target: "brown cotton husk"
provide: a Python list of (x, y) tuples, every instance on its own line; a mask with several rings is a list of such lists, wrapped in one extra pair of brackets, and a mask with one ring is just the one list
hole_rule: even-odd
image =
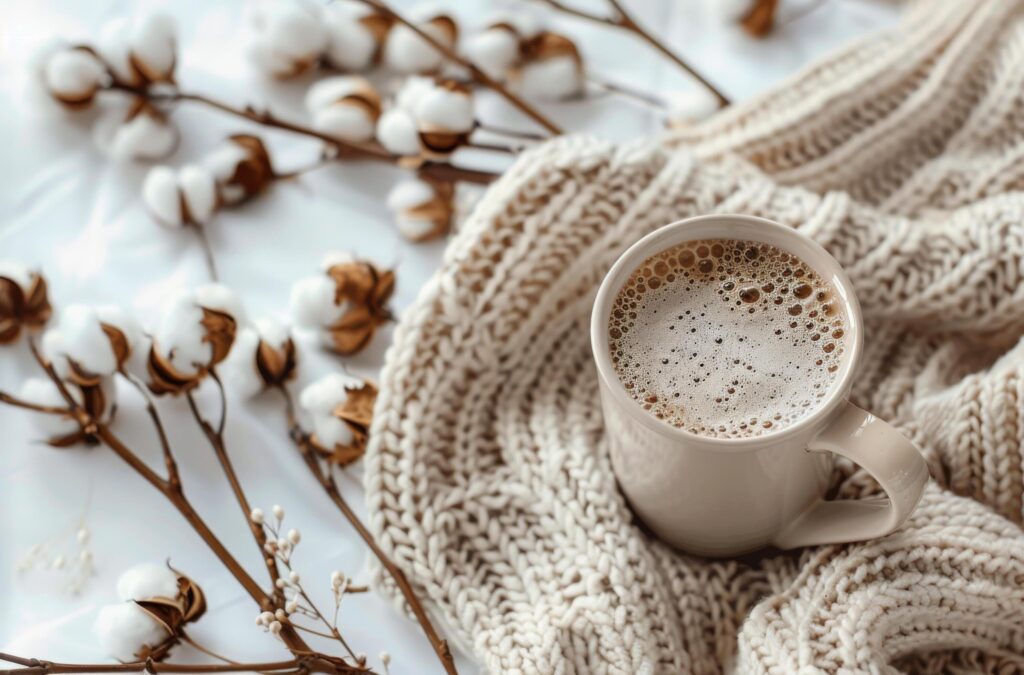
[(331, 266), (326, 272), (336, 283), (335, 304), (349, 303), (349, 309), (333, 324), (327, 328), (331, 341), (330, 347), (339, 354), (350, 355), (362, 350), (372, 338), (378, 326), (392, 318), (386, 306), (394, 290), (395, 275), (391, 270), (379, 270), (367, 261), (352, 261)]
[(227, 356), (235, 339), (237, 324), (233, 317), (226, 313), (202, 307), (203, 317), (200, 322), (206, 331), (203, 341), (209, 343), (212, 349), (212, 356), (208, 365), (212, 366), (221, 363)]
[(346, 424), (352, 433), (353, 439), (350, 444), (336, 446), (331, 448), (325, 447), (319, 443), (315, 435), (310, 438), (315, 449), (330, 462), (339, 466), (347, 466), (359, 460), (365, 452), (374, 408), (378, 392), (377, 386), (371, 380), (364, 380), (359, 388), (347, 390), (347, 399), (333, 410), (333, 415)]
[(376, 45), (375, 51), (372, 60), (373, 63), (379, 63), (382, 57), (382, 48), (386, 40), (388, 34), (394, 24), (394, 20), (380, 13), (375, 12), (375, 11), (360, 18), (359, 23), (363, 25), (372, 35)]
[[(114, 355), (119, 370), (126, 363), (131, 353), (131, 349), (127, 338), (121, 330), (114, 326), (104, 323), (100, 323), (100, 328), (104, 332), (110, 343), (111, 350)], [(70, 372), (69, 379), (76, 384), (85, 387), (98, 385), (103, 377), (89, 371), (76, 361), (69, 358), (67, 360)]]
[(178, 576), (178, 595), (173, 598), (159, 596), (135, 600), (136, 604), (167, 630), (169, 637), (157, 645), (144, 647), (136, 656), (143, 660), (150, 658), (157, 662), (165, 657), (182, 636), (184, 625), (199, 619), (206, 611), (205, 597), (199, 585), (190, 578), (171, 568)]
[(29, 288), (25, 290), (15, 280), (0, 276), (0, 345), (12, 342), (18, 338), (22, 329), (36, 330), (43, 327), (52, 315), (52, 308), (49, 302), (46, 281), (40, 274), (33, 274)]
[[(51, 91), (50, 94), (54, 99), (68, 109), (77, 111), (87, 108), (92, 104), (99, 90), (98, 88), (92, 88), (78, 96), (60, 95)], [(77, 45), (70, 48), (72, 50), (86, 52), (102, 63), (102, 60), (94, 49), (87, 45)]]
[(583, 65), (582, 58), (578, 49), (573, 41), (567, 37), (560, 34), (548, 31), (544, 31), (525, 41), (521, 44), (521, 53), (524, 62), (532, 62), (567, 56), (572, 58), (581, 69)]
[(148, 388), (156, 395), (168, 394), (179, 395), (194, 389), (200, 382), (203, 372), (199, 372), (194, 375), (186, 375), (174, 368), (169, 359), (160, 354), (155, 343), (150, 350), (149, 356), (147, 360)]
[(453, 17), (445, 14), (441, 14), (431, 19), (428, 23), (439, 27), (446, 37), (448, 44), (453, 45), (457, 43), (459, 32), (458, 24)]
[(234, 171), (223, 183), (224, 187), (235, 188), (240, 195), (236, 202), (241, 202), (258, 195), (265, 191), (274, 180), (275, 175), (269, 153), (261, 139), (255, 135), (245, 134), (238, 134), (229, 136), (228, 141), (242, 149), (244, 156), (235, 166)]
[(296, 348), (293, 340), (289, 338), (283, 345), (275, 346), (260, 339), (256, 352), (255, 359), (257, 371), (264, 383), (268, 386), (281, 386), (294, 376), (296, 369), (297, 361)]
[(753, 37), (762, 38), (768, 35), (774, 27), (778, 4), (778, 0), (755, 0), (750, 10), (740, 21), (742, 28)]

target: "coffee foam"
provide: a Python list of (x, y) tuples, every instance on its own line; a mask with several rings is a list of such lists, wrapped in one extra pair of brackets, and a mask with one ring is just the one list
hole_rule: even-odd
[(630, 275), (613, 302), (608, 325), (610, 353), (615, 370), (630, 396), (659, 419), (702, 436), (734, 438), (758, 436), (786, 428), (816, 410), (836, 381), (844, 353), (847, 323), (837, 291), (801, 259), (772, 245), (751, 241), (720, 239), (688, 242), (650, 257)]

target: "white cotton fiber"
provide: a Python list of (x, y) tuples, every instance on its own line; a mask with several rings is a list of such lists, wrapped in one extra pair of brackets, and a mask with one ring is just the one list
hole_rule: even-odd
[(176, 172), (170, 167), (166, 166), (156, 166), (151, 169), (143, 182), (142, 193), (143, 201), (149, 211), (159, 223), (168, 226), (181, 226), (183, 222)]
[(472, 130), (475, 122), (475, 117), (472, 97), (465, 93), (452, 91), (438, 87), (434, 87), (417, 101), (414, 107), (415, 116), (420, 127), (424, 125), (432, 125), (449, 131), (460, 132), (467, 132)]
[(409, 156), (418, 154), (420, 150), (420, 140), (415, 117), (405, 109), (395, 108), (385, 112), (377, 121), (376, 130), (376, 138), (388, 152), (397, 155)]
[(351, 252), (336, 250), (325, 253), (321, 260), (320, 267), (323, 271), (328, 271), (334, 266), (347, 264), (355, 262), (355, 258)]
[(275, 349), (279, 349), (283, 348), (290, 338), (290, 331), (288, 325), (272, 318), (266, 317), (262, 317), (255, 322), (256, 331), (261, 340)]
[(216, 208), (217, 193), (216, 188), (216, 179), (210, 170), (201, 165), (193, 164), (184, 166), (179, 170), (177, 180), (181, 194), (188, 207), (189, 214), (194, 222), (202, 224), (209, 220)]
[(81, 49), (62, 49), (52, 54), (45, 62), (43, 71), (44, 83), (51, 93), (62, 98), (75, 99), (87, 96), (99, 87), (105, 76), (103, 65), (90, 53)]
[(94, 625), (94, 632), (106, 653), (119, 660), (126, 662), (133, 661), (144, 646), (156, 646), (169, 636), (166, 629), (140, 607), (131, 601), (102, 607), (97, 615)]
[(714, 17), (723, 23), (734, 23), (739, 21), (746, 17), (754, 7), (754, 0), (704, 0), (703, 4), (708, 14)]
[(374, 138), (375, 122), (363, 107), (355, 105), (337, 104), (320, 110), (313, 114), (312, 122), (315, 129), (320, 132), (337, 139), (355, 143), (362, 143)]
[(436, 195), (434, 188), (428, 182), (412, 178), (401, 181), (391, 189), (387, 197), (387, 207), (394, 212), (398, 212), (408, 209), (417, 207), (431, 201)]
[(500, 81), (504, 80), (511, 68), (520, 59), (519, 38), (513, 32), (502, 28), (490, 28), (470, 37), (466, 42), (463, 49), (470, 61), (490, 77)]
[[(384, 48), (384, 62), (391, 69), (404, 74), (432, 72), (438, 70), (444, 61), (444, 56), (430, 44), (406, 26), (400, 24), (394, 26), (389, 33)], [(447, 47), (452, 47), (449, 34), (439, 24), (424, 22), (417, 25), (422, 31)]]
[(264, 382), (258, 371), (256, 364), (256, 356), (260, 341), (260, 337), (254, 329), (246, 327), (238, 332), (231, 350), (228, 356), (220, 367), (220, 372), (230, 388), (243, 398), (251, 398), (260, 394), (264, 388)]
[(79, 304), (68, 305), (61, 311), (57, 328), (62, 334), (65, 354), (88, 373), (104, 376), (111, 376), (118, 370), (118, 364), (110, 340), (102, 329), (99, 316), (95, 307)]
[(439, 231), (438, 223), (433, 219), (424, 217), (412, 216), (408, 214), (398, 213), (395, 219), (397, 228), (400, 234), (407, 239), (413, 241), (420, 241), (431, 237)]
[(313, 113), (333, 105), (345, 97), (368, 89), (372, 89), (372, 85), (364, 78), (356, 76), (337, 76), (323, 79), (317, 82), (308, 89), (304, 101), (307, 111)]
[(165, 565), (147, 562), (136, 565), (123, 572), (117, 580), (117, 595), (122, 600), (142, 600), (155, 597), (176, 598), (179, 591), (177, 574)]
[(319, 443), (324, 446), (330, 448), (340, 445), (348, 445), (353, 442), (354, 436), (350, 427), (343, 421), (331, 415), (322, 414), (312, 416), (313, 422), (313, 429)]
[(339, 373), (331, 373), (305, 387), (300, 395), (300, 404), (313, 420), (314, 432), (322, 445), (332, 447), (339, 444), (350, 444), (353, 439), (351, 429), (344, 423), (333, 415), (334, 410), (348, 398), (348, 389), (359, 389), (362, 385), (361, 380)]
[(239, 296), (227, 286), (219, 283), (208, 283), (199, 286), (194, 289), (195, 302), (201, 307), (225, 313), (232, 317), (239, 326), (247, 324), (247, 317), (245, 309)]
[(359, 3), (340, 0), (325, 5), (323, 25), (327, 35), (326, 55), (329, 62), (336, 68), (347, 71), (359, 71), (370, 67), (377, 48), (377, 43), (374, 34), (359, 20), (371, 12), (366, 6)]
[(291, 314), (296, 324), (306, 328), (320, 328), (330, 325), (339, 319), (348, 309), (348, 302), (343, 300), (340, 304), (335, 304), (336, 284), (330, 277), (321, 274), (298, 280), (292, 287), (290, 295), (290, 304)]
[(274, 75), (281, 76), (291, 75), (303, 65), (314, 62), (326, 46), (327, 38), (318, 6), (303, 2), (277, 2), (262, 2), (253, 13), (256, 34), (252, 47), (252, 53), (261, 67)]
[(569, 56), (558, 56), (530, 63), (523, 67), (518, 88), (525, 96), (548, 100), (556, 100), (570, 98), (582, 93), (584, 84), (582, 72), (577, 61)]
[(127, 121), (107, 118), (96, 125), (94, 135), (99, 147), (117, 160), (153, 160), (165, 157), (174, 150), (178, 142), (178, 130), (165, 120), (146, 113), (142, 113)]
[(154, 335), (156, 346), (163, 357), (168, 358), (175, 369), (184, 375), (188, 376), (196, 374), (201, 366), (207, 365), (212, 357), (212, 346), (204, 340), (205, 330), (201, 324), (203, 313), (193, 293), (182, 293), (171, 300)]
[(141, 17), (132, 27), (128, 42), (130, 52), (140, 64), (149, 78), (156, 80), (168, 80), (172, 74), (176, 63), (176, 25), (171, 17), (163, 13), (156, 13)]
[(669, 116), (670, 121), (678, 121), (694, 123), (706, 119), (719, 110), (719, 103), (711, 92), (702, 88), (695, 88), (682, 91), (670, 92), (666, 95), (670, 107)]

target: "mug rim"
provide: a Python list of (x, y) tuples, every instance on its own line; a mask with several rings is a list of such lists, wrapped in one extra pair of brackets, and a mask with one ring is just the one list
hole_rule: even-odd
[[(686, 441), (690, 445), (725, 451), (754, 449), (783, 442), (809, 430), (820, 428), (846, 400), (863, 351), (863, 321), (860, 306), (849, 278), (836, 259), (813, 239), (795, 229), (761, 217), (739, 214), (714, 214), (693, 217), (666, 224), (643, 237), (621, 254), (603, 278), (592, 308), (590, 329), (592, 350), (602, 384), (618, 405), (628, 414), (651, 430)], [(726, 438), (702, 436), (654, 417), (627, 393), (612, 364), (608, 345), (607, 322), (613, 300), (628, 276), (647, 258), (683, 242), (711, 238), (746, 239), (774, 245), (800, 258), (833, 284), (843, 303), (853, 340), (849, 341), (849, 352), (843, 361), (840, 374), (832, 388), (829, 397), (810, 414), (782, 430), (745, 438)], [(724, 229), (737, 224), (755, 234), (730, 236)], [(815, 255), (807, 256), (789, 243), (796, 241)], [(696, 231), (719, 228), (724, 231), (719, 234), (701, 234)]]

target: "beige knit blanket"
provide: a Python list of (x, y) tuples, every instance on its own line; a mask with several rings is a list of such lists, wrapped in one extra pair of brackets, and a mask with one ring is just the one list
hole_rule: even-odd
[[(383, 547), (412, 578), (450, 634), (493, 672), (552, 673), (893, 673), (1024, 673), (1024, 477), (1024, 1), (933, 0), (911, 10), (899, 28), (854, 45), (758, 100), (723, 113), (696, 130), (669, 139), (622, 147), (580, 138), (561, 138), (525, 155), (490, 191), (449, 247), (443, 267), (402, 319), (383, 376), (365, 474), (372, 526)], [(636, 239), (670, 221), (715, 212), (745, 212), (790, 224), (818, 240), (846, 267), (856, 287), (867, 319), (866, 356), (854, 393), (855, 402), (897, 425), (925, 451), (934, 475), (919, 508), (900, 532), (872, 542), (709, 562), (674, 551), (643, 533), (617, 490), (605, 446), (587, 319), (598, 284), (615, 258)], [(862, 474), (840, 466), (835, 491), (852, 496), (876, 489)]]

